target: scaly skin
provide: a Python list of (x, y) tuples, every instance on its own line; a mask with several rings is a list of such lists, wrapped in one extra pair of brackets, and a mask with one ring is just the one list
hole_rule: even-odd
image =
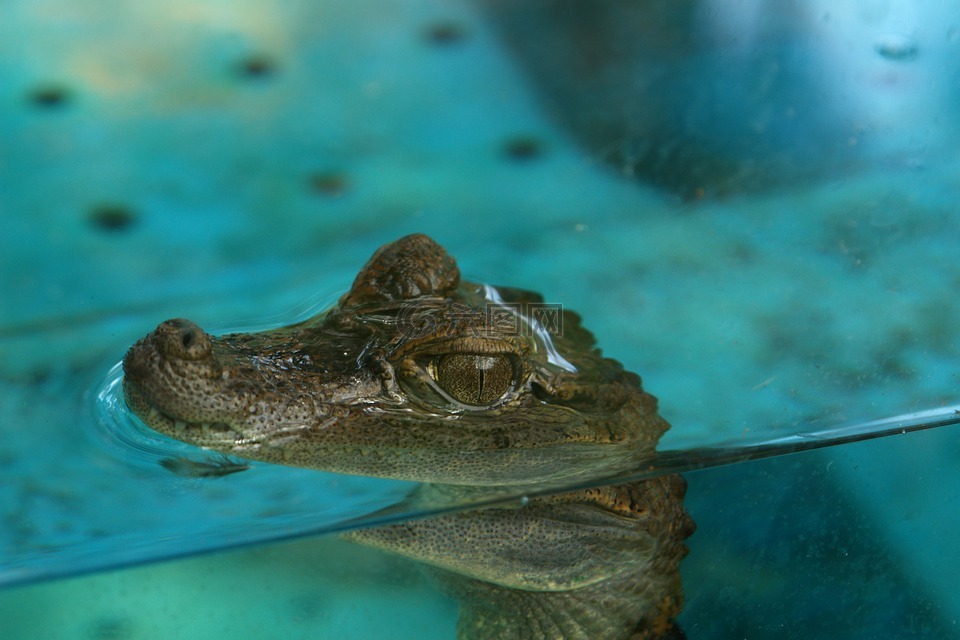
[[(470, 486), (497, 486), (564, 481), (628, 467), (651, 453), (668, 424), (657, 414), (655, 398), (643, 391), (639, 377), (600, 355), (575, 313), (563, 312), (562, 327), (537, 323), (543, 299), (530, 292), (461, 282), (455, 261), (427, 236), (412, 234), (378, 250), (334, 308), (305, 322), (267, 332), (211, 337), (188, 320), (168, 320), (131, 348), (124, 359), (126, 404), (153, 429), (184, 441), (248, 459), (354, 474), (437, 483), (437, 490), (468, 491)], [(693, 525), (681, 506), (685, 485), (679, 475), (651, 480), (536, 499), (522, 509), (491, 509), (350, 533), (348, 538), (423, 561), (462, 603), (459, 639), (680, 638), (672, 620), (681, 607), (679, 564)]]

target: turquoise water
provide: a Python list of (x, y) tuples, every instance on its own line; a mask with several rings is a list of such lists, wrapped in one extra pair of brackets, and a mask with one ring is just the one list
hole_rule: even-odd
[[(633, 51), (613, 31), (584, 76), (577, 63), (583, 16), (548, 21), (533, 2), (525, 18), (491, 2), (162, 3), (20, 1), (0, 6), (0, 410), (0, 584), (0, 638), (451, 637), (456, 609), (406, 562), (324, 537), (174, 561), (179, 556), (342, 527), (404, 498), (410, 486), (268, 467), (209, 481), (174, 477), (103, 430), (103, 382), (128, 345), (168, 317), (186, 316), (211, 329), (268, 326), (337, 295), (376, 247), (412, 231), (428, 232), (448, 249), (470, 279), (530, 288), (581, 313), (606, 353), (641, 374), (673, 427), (661, 445), (668, 448), (768, 437), (955, 404), (960, 327), (955, 86), (960, 20), (946, 4), (797, 7), (783, 26), (745, 4), (693, 3), (648, 17), (645, 46)], [(683, 568), (688, 605), (682, 621), (690, 638), (937, 638), (957, 635), (957, 434), (947, 429), (689, 474), (688, 508), (699, 525)], [(633, 24), (610, 2), (597, 11), (600, 28)], [(517, 40), (517, 19), (529, 21), (531, 38)], [(660, 161), (636, 146), (657, 139)], [(723, 80), (726, 67), (739, 69), (736, 82)]]

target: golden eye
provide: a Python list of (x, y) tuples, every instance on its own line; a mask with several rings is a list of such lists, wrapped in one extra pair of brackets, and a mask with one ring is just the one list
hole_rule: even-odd
[(509, 357), (501, 355), (483, 355), (454, 353), (441, 356), (435, 359), (430, 371), (439, 387), (455, 400), (467, 405), (482, 406), (494, 403), (510, 390), (514, 381), (514, 370)]

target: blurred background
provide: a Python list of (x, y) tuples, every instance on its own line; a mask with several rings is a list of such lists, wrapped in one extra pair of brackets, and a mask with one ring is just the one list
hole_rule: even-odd
[[(410, 232), (427, 232), (448, 249), (469, 279), (528, 288), (581, 313), (606, 354), (641, 374), (673, 427), (661, 445), (670, 448), (791, 433), (955, 404), (960, 340), (957, 114), (960, 85), (960, 8), (946, 1), (778, 2), (759, 0), (475, 0), (232, 1), (6, 0), (0, 3), (0, 421), (0, 582), (11, 584), (284, 537), (277, 515), (321, 509), (316, 531), (397, 500), (407, 488), (263, 467), (212, 482), (178, 479), (107, 443), (98, 428), (103, 380), (130, 344), (168, 317), (189, 317), (211, 331), (276, 325), (337, 296), (376, 247)], [(691, 474), (688, 506), (699, 527), (684, 567), (689, 638), (957, 638), (958, 437), (949, 429)], [(408, 565), (327, 537), (0, 591), (0, 638), (112, 638), (291, 637), (451, 637), (456, 610)]]

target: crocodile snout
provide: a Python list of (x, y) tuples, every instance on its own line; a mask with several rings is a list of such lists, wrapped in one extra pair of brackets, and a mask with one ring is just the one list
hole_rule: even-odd
[(212, 346), (210, 338), (198, 325), (186, 319), (171, 319), (162, 323), (153, 331), (130, 348), (124, 358), (123, 367), (126, 376), (133, 379), (141, 379), (155, 369), (157, 360), (201, 361), (212, 357)]

